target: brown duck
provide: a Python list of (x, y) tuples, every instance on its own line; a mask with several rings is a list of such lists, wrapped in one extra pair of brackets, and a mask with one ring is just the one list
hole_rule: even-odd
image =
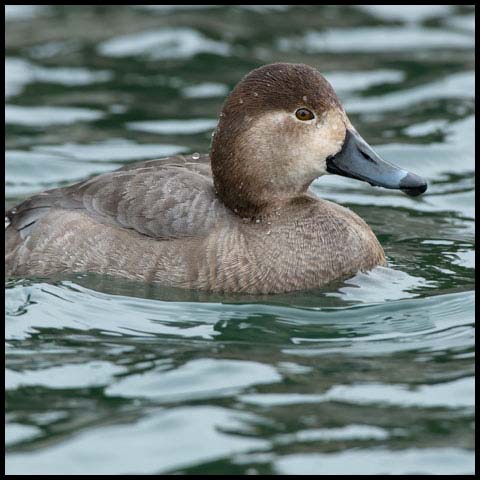
[(11, 276), (41, 276), (77, 272), (93, 272), (177, 287), (220, 292), (275, 293), (320, 287), (335, 279), (345, 278), (385, 263), (384, 252), (370, 227), (349, 209), (317, 197), (308, 189), (313, 180), (327, 173), (339, 174), (365, 181), (373, 185), (402, 190), (411, 195), (422, 194), (428, 187), (423, 179), (382, 160), (353, 128), (333, 88), (318, 71), (306, 65), (279, 63), (260, 67), (245, 76), (226, 99), (212, 142), (210, 155), (177, 156), (137, 163), (67, 187), (54, 189), (33, 196), (6, 213), (10, 223), (6, 229), (6, 275)]

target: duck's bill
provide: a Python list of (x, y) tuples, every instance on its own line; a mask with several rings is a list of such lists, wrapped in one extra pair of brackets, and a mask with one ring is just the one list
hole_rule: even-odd
[(391, 189), (398, 189), (412, 196), (416, 196), (425, 192), (427, 188), (426, 180), (415, 174), (407, 171), (385, 161), (370, 147), (356, 131), (347, 129), (346, 137), (341, 151), (335, 155), (327, 158), (327, 170), (329, 173), (336, 174), (364, 181), (374, 186), (379, 186)]

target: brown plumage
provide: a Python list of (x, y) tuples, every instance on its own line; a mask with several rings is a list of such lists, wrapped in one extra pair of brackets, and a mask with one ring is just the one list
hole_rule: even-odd
[[(39, 276), (76, 272), (94, 272), (184, 288), (222, 292), (275, 293), (319, 287), (327, 283), (386, 263), (383, 250), (369, 226), (349, 209), (316, 197), (307, 189), (313, 179), (327, 172), (327, 160), (342, 151), (350, 123), (331, 86), (317, 71), (305, 65), (272, 64), (253, 71), (241, 81), (226, 100), (212, 144), (211, 154), (195, 159), (191, 156), (179, 156), (137, 163), (67, 187), (50, 190), (31, 197), (6, 213), (11, 223), (6, 229), (6, 272), (8, 276)], [(315, 120), (308, 123), (295, 119), (295, 110), (304, 106), (315, 113)]]

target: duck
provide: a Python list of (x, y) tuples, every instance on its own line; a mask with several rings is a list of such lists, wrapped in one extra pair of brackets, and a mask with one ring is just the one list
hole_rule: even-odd
[(226, 98), (213, 135), (209, 154), (180, 155), (134, 163), (71, 185), (35, 194), (6, 212), (5, 263), (7, 277), (37, 277), (88, 272), (184, 289), (224, 293), (271, 294), (321, 288), (334, 281), (344, 279), (386, 264), (383, 248), (369, 225), (350, 209), (319, 197), (310, 188), (313, 180), (328, 174), (344, 176), (389, 189), (396, 189), (415, 197), (428, 188), (425, 179), (382, 159), (354, 128), (332, 86), (318, 70), (306, 64), (274, 63), (256, 68), (244, 76)]

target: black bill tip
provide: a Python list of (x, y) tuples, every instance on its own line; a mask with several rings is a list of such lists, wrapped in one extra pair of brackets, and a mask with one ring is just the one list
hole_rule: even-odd
[(427, 182), (421, 177), (417, 175), (412, 173), (408, 173), (400, 182), (400, 189), (405, 193), (411, 196), (417, 196), (423, 194), (427, 189)]

